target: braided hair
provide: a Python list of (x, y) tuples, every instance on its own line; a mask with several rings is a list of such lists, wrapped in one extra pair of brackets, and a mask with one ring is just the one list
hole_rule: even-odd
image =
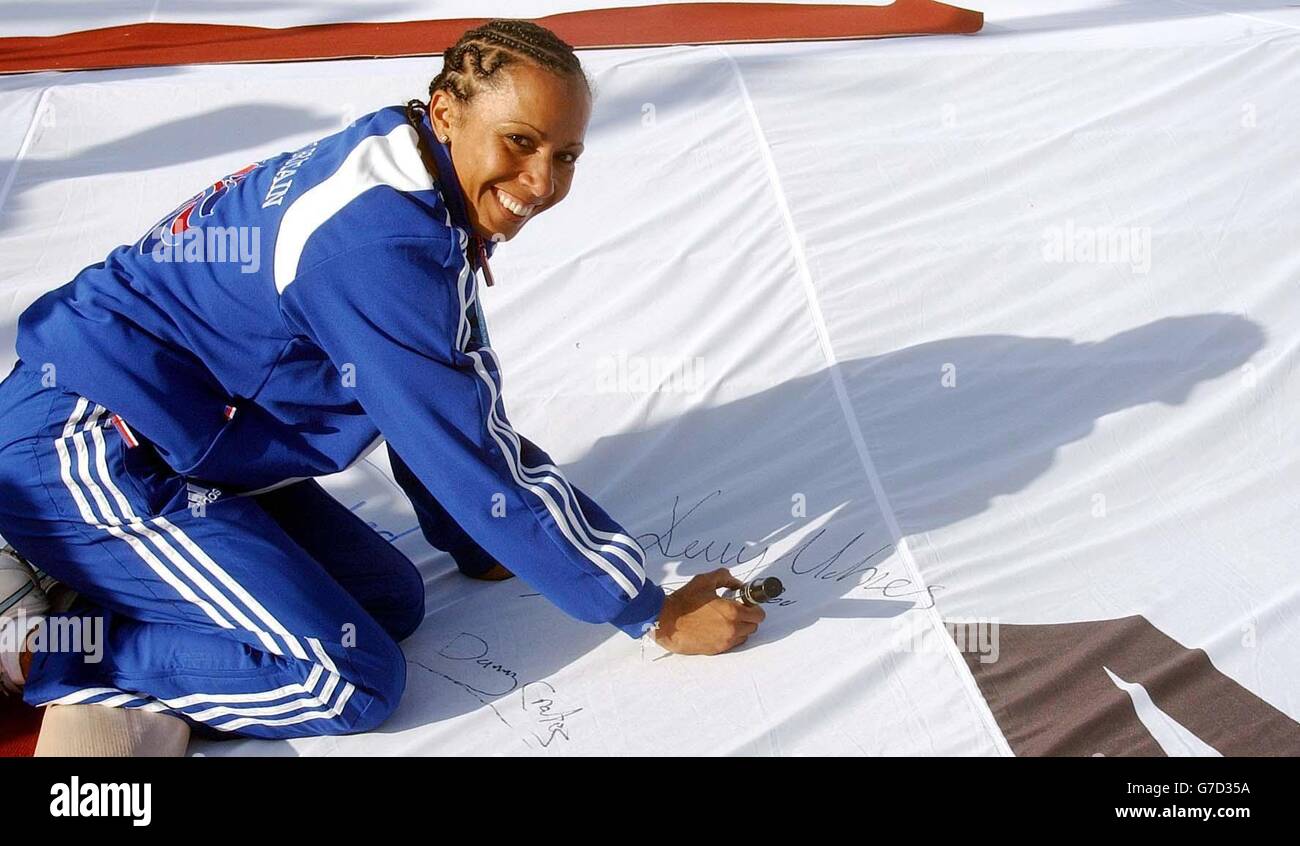
[(496, 19), (466, 32), (452, 47), (445, 51), (443, 68), (431, 82), (429, 90), (430, 98), (438, 90), (446, 90), (459, 101), (469, 102), (484, 84), (492, 84), (499, 68), (518, 62), (529, 62), (561, 76), (571, 76), (582, 79), (590, 93), (590, 84), (572, 47), (546, 28), (526, 20)]

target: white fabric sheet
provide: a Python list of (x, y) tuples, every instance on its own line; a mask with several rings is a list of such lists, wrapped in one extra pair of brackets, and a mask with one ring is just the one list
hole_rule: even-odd
[[(1300, 719), (1300, 514), (1299, 355), (1300, 131), (1300, 13), (1275, 3), (988, 3), (986, 31), (971, 37), (584, 52), (600, 94), (572, 195), (497, 251), (484, 299), (512, 421), (647, 545), (651, 574), (671, 585), (721, 563), (785, 580), (789, 600), (742, 650), (721, 657), (648, 660), (617, 630), (572, 622), (519, 582), (471, 583), (422, 541), (410, 509), (381, 461), (366, 461), (326, 485), (421, 565), (428, 588), (429, 620), (404, 646), (412, 665), (400, 712), (379, 732), (352, 737), (194, 744), (197, 754), (1011, 754), (1011, 748), (942, 622), (1065, 623), (1140, 615), (1292, 720)], [(10, 367), (16, 316), (34, 298), (138, 233), (210, 178), (340, 128), (355, 116), (423, 93), (437, 60), (401, 60), (0, 76), (0, 366)], [(20, 4), (0, 3), (0, 20), (25, 32), (56, 32), (143, 18), (266, 24), (433, 16), (428, 3), (287, 6), (258, 17), (236, 2), (185, 12), (166, 1), (10, 15)], [(577, 2), (511, 6), (510, 15), (579, 8)], [(437, 16), (475, 14), (480, 4), (440, 3)], [(1168, 754), (1206, 746), (1179, 740)]]

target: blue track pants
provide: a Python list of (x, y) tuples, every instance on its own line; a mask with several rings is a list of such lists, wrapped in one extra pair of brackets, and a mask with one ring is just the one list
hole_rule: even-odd
[[(178, 715), (202, 734), (272, 738), (359, 732), (375, 728), (395, 709), (405, 686), (406, 664), (397, 642), (415, 630), (424, 616), (424, 583), (412, 562), (311, 480), (252, 497), (214, 490), (175, 475), (146, 440), (108, 410), (76, 394), (45, 384), (40, 371), (22, 362), (0, 386), (0, 533), (31, 561), (82, 595), (70, 613), (47, 620), (48, 633), (64, 632), (59, 648), (35, 652), (24, 697), (30, 704), (83, 703), (154, 710)], [(82, 634), (79, 649), (68, 649), (74, 631)]]

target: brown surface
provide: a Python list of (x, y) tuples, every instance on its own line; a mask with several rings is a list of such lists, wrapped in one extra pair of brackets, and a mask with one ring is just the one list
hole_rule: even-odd
[[(219, 63), (275, 62), (332, 59), (440, 55), (468, 29), (487, 21), (483, 18), (381, 23), (342, 23), (278, 29), (205, 24), (142, 23), (43, 37), (0, 38), (0, 73)], [(783, 4), (779, 3), (689, 3), (578, 11), (533, 19), (578, 48), (600, 48), (743, 42), (855, 39), (905, 35), (970, 33), (981, 29), (983, 14), (927, 0), (897, 0), (889, 6)]]
[(963, 655), (1014, 753), (1029, 756), (1135, 756), (1164, 754), (1138, 718), (1130, 697), (1110, 680), (1105, 667), (1126, 682), (1141, 684), (1159, 709), (1225, 756), (1300, 756), (1300, 725), (1219, 671), (1202, 649), (1189, 649), (1159, 630), (1141, 615), (1111, 620), (1041, 625), (999, 625), (999, 660), (983, 665), (974, 650)]
[(42, 721), (43, 709), (38, 709), (27, 705), (17, 696), (0, 695), (0, 757), (31, 757), (35, 748)]
[(181, 718), (142, 710), (92, 705), (52, 705), (47, 708), (39, 739), (34, 751), (35, 757), (184, 757), (190, 737), (190, 728)]

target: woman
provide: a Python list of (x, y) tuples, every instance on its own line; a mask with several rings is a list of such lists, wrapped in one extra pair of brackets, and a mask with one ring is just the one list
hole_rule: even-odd
[[(567, 481), (544, 453), (512, 430), (503, 407), (499, 372), (476, 296), (477, 271), (492, 285), (488, 261), (495, 246), (568, 195), (591, 109), (591, 92), (573, 50), (546, 29), (521, 21), (495, 21), (466, 33), (445, 55), (428, 103), (381, 109), (337, 134), (233, 173), (194, 198), (135, 244), (124, 246), (32, 305), (19, 319), (18, 364), (0, 388), (0, 531), (17, 552), (81, 595), (68, 615), (48, 615), (35, 588), (8, 616), (7, 681), (34, 704), (104, 704), (171, 714), (208, 733), (273, 738), (366, 731), (379, 725), (396, 707), (405, 683), (405, 661), (397, 644), (423, 620), (423, 582), (410, 562), (309, 479), (344, 469), (385, 439), (395, 477), (411, 499), (426, 537), (471, 577), (520, 577), (581, 621), (612, 623), (635, 638), (649, 633), (667, 651), (713, 654), (731, 648), (753, 632), (763, 613), (717, 597), (717, 588), (739, 585), (724, 569), (695, 579), (669, 597), (645, 574), (641, 548), (612, 518)], [(31, 648), (40, 633), (94, 628), (102, 619), (104, 647), (98, 661), (81, 654)], [(213, 232), (231, 244), (262, 244), (268, 253), (261, 262), (236, 262), (214, 248)], [(0, 560), (11, 576), (21, 564), (11, 555)]]

